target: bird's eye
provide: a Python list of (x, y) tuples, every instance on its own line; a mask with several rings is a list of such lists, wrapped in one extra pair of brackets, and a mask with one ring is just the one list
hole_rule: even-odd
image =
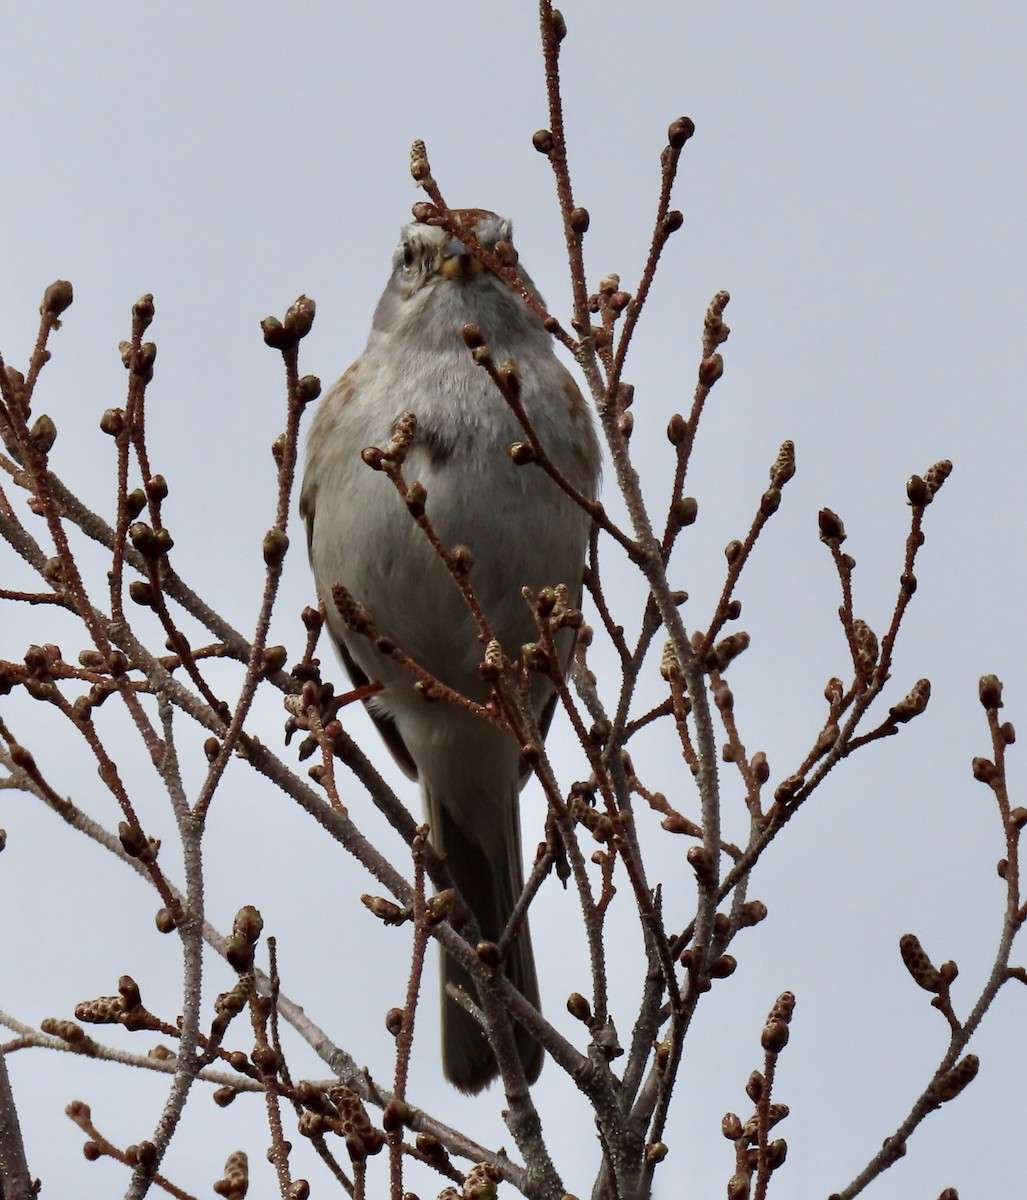
[(413, 265), (415, 254), (412, 247), (409, 243), (404, 245), (403, 254), (403, 265), (408, 269)]

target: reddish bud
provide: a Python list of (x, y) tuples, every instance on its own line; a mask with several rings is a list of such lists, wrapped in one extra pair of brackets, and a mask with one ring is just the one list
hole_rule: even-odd
[(723, 375), (724, 367), (723, 357), (718, 353), (714, 353), (703, 360), (699, 365), (698, 377), (700, 385), (706, 388), (712, 387)]
[(675, 149), (680, 149), (695, 134), (695, 124), (688, 116), (682, 116), (673, 121), (668, 129), (668, 144)]

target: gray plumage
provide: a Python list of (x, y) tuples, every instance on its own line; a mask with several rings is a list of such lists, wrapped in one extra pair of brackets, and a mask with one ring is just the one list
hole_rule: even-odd
[[(486, 702), (490, 693), (478, 670), (483, 651), (477, 629), (455, 585), (387, 478), (361, 462), (363, 448), (387, 444), (397, 419), (408, 411), (417, 415), (417, 433), (403, 469), (408, 484), (418, 480), (427, 490), (426, 514), (446, 547), (465, 544), (475, 556), (469, 579), (496, 637), (513, 659), (538, 634), (521, 590), (566, 584), (577, 604), (590, 519), (536, 466), (515, 467), (506, 449), (524, 433), (486, 373), (473, 362), (459, 331), (466, 322), (479, 325), (497, 362), (513, 358), (520, 373), (522, 402), (546, 450), (574, 486), (591, 498), (598, 484), (599, 451), (589, 411), (572, 379), (553, 352), (551, 337), (524, 301), (438, 226), (407, 225), (364, 352), (323, 399), (310, 428), (301, 502), (314, 574), (327, 610), (328, 626), (352, 677), (384, 684), (367, 705), (403, 770), (419, 780), (433, 844), (446, 854), (455, 883), (488, 940), (498, 941), (523, 886), (518, 793), (526, 775), (514, 737), (450, 703), (424, 701), (411, 675), (345, 626), (331, 602), (331, 586), (340, 582), (369, 610), (378, 629), (444, 683), (477, 702)], [(464, 1091), (478, 1091), (496, 1075), (495, 1060), (477, 1023), (443, 994), (443, 1059), (447, 1077)], [(539, 1001), (530, 936), (524, 921), (503, 966), (510, 980), (537, 1008)], [(490, 213), (470, 209), (461, 215), (485, 247), (510, 238), (510, 223)], [(526, 1074), (533, 1081), (541, 1067), (541, 1050), (519, 1025), (515, 1034)], [(537, 676), (531, 698), (537, 717), (544, 720), (553, 690), (547, 680)], [(467, 973), (444, 956), (443, 980), (474, 991)], [(570, 630), (560, 650), (570, 656)]]

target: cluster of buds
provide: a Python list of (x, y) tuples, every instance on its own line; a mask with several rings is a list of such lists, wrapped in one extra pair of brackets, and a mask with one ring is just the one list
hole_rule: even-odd
[(393, 428), (393, 433), (385, 447), (368, 446), (363, 449), (360, 454), (363, 462), (373, 470), (380, 471), (392, 477), (403, 464), (416, 435), (417, 425), (416, 415), (409, 412), (398, 418)]
[(122, 975), (119, 980), (119, 994), (115, 996), (105, 996), (82, 1002), (76, 1005), (74, 1012), (77, 1019), (89, 1024), (120, 1024), (133, 1031), (142, 1030), (161, 1030), (162, 1023), (142, 1005), (139, 987), (129, 975)]
[(238, 910), (233, 923), (233, 930), (227, 941), (226, 957), (230, 965), (240, 974), (245, 974), (253, 969), (255, 948), (263, 928), (263, 921), (260, 913), (255, 907), (248, 905)]
[(601, 279), (596, 293), (589, 295), (587, 300), (589, 311), (603, 316), (604, 321), (611, 323), (617, 320), (631, 301), (632, 297), (630, 293), (620, 289), (620, 276), (612, 272)]
[(889, 717), (895, 723), (899, 724), (908, 722), (925, 711), (931, 695), (931, 685), (928, 679), (920, 679), (901, 702), (889, 709)]
[(232, 1019), (244, 1010), (250, 998), (255, 993), (255, 984), (252, 974), (245, 974), (239, 978), (234, 987), (230, 991), (217, 995), (214, 1006), (216, 1015), (211, 1028), (211, 1042), (216, 1043), (221, 1041)]
[(223, 1178), (213, 1184), (213, 1191), (225, 1200), (243, 1200), (247, 1193), (249, 1183), (248, 1158), (245, 1152), (238, 1150), (232, 1153), (226, 1161)]
[(899, 943), (900, 952), (903, 962), (912, 978), (921, 988), (934, 994), (938, 998), (947, 998), (950, 985), (958, 975), (958, 967), (954, 961), (948, 961), (936, 968), (922, 946), (916, 935), (909, 933), (901, 937)]
[(915, 475), (911, 476), (907, 483), (907, 497), (909, 504), (915, 508), (922, 508), (931, 503), (935, 495), (947, 479), (953, 468), (952, 462), (948, 460), (941, 460), (930, 467), (923, 476)]
[[(722, 1134), (734, 1143), (736, 1156), (735, 1172), (729, 1181), (727, 1191), (729, 1200), (749, 1200), (755, 1173), (762, 1168), (768, 1175), (783, 1165), (787, 1155), (787, 1142), (783, 1139), (766, 1140), (769, 1132), (790, 1113), (787, 1104), (769, 1101), (768, 1078), (761, 1071), (753, 1071), (746, 1085), (746, 1092), (756, 1109), (744, 1123), (737, 1114), (729, 1112), (722, 1119)], [(763, 1047), (769, 1057), (775, 1056), (787, 1043), (788, 1027), (795, 1001), (793, 993), (785, 992), (778, 998), (769, 1014), (762, 1035)], [(761, 1161), (760, 1142), (765, 1144), (765, 1155)], [(761, 1190), (766, 1191), (766, 1179)]]
[(359, 1095), (341, 1084), (324, 1091), (308, 1085), (301, 1087), (300, 1101), (307, 1106), (298, 1123), (300, 1134), (312, 1138), (331, 1132), (344, 1139), (352, 1162), (362, 1162), (368, 1157), (378, 1154), (386, 1143), (385, 1133), (373, 1126)]
[[(319, 679), (307, 679), (299, 693), (286, 696), (283, 704), (289, 714), (285, 727), (287, 745), (297, 730), (309, 733), (312, 727), (312, 719), (315, 715), (330, 738), (335, 732), (332, 725), (340, 704), (330, 684), (321, 683)], [(317, 739), (312, 735), (305, 738), (299, 747), (298, 756), (301, 761), (310, 757), (318, 748)]]
[(303, 294), (290, 306), (285, 315), (284, 322), (273, 316), (269, 316), (260, 321), (265, 343), (271, 348), (284, 352), (295, 349), (301, 339), (308, 334), (312, 326), (316, 310), (315, 302)]
[(69, 1045), (82, 1050), (87, 1049), (93, 1045), (92, 1040), (88, 1038), (81, 1026), (74, 1022), (65, 1019), (53, 1018), (45, 1018), (40, 1023), (41, 1031), (52, 1036), (57, 1037)]
[(786, 991), (779, 996), (769, 1014), (761, 1036), (762, 1046), (768, 1055), (777, 1055), (786, 1046), (789, 1036), (789, 1027), (795, 1004), (795, 994)]
[(865, 677), (869, 677), (877, 663), (879, 655), (879, 643), (876, 635), (867, 623), (856, 617), (852, 624), (853, 637), (856, 655), (856, 665), (861, 674)]
[(588, 829), (595, 841), (604, 844), (611, 842), (614, 838), (617, 831), (613, 822), (609, 816), (592, 805), (580, 793), (572, 792), (568, 807), (570, 818)]
[(497, 1169), (489, 1164), (481, 1163), (472, 1167), (465, 1177), (461, 1188), (448, 1187), (439, 1194), (438, 1200), (494, 1200), (498, 1193), (498, 1185), (502, 1178)]
[(730, 300), (730, 295), (727, 291), (721, 290), (715, 294), (708, 307), (704, 319), (703, 342), (703, 349), (704, 359), (708, 359), (713, 353), (716, 347), (727, 341), (731, 329), (724, 323), (723, 318), (724, 311)]
[(973, 1054), (968, 1054), (947, 1071), (938, 1076), (932, 1083), (928, 1091), (928, 1098), (934, 1106), (939, 1106), (956, 1098), (975, 1078), (979, 1069), (979, 1058)]
[(750, 644), (750, 635), (744, 631), (739, 631), (728, 635), (715, 644), (706, 654), (703, 665), (707, 671), (723, 672), (732, 661), (746, 650)]

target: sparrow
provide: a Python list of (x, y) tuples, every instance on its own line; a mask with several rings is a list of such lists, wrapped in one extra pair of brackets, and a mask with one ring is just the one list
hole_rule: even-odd
[[(455, 885), (487, 941), (499, 942), (523, 888), (519, 793), (529, 773), (514, 734), (451, 702), (425, 700), (411, 672), (346, 625), (332, 600), (333, 585), (341, 584), (370, 615), (376, 630), (448, 687), (482, 705), (492, 694), (479, 669), (484, 650), (477, 626), (453, 579), (387, 477), (362, 460), (363, 449), (387, 445), (399, 417), (414, 413), (417, 429), (403, 467), (404, 478), (426, 489), (425, 514), (445, 547), (466, 546), (472, 554), (469, 582), (504, 654), (515, 661), (539, 633), (524, 593), (565, 584), (571, 606), (579, 604), (591, 517), (536, 464), (516, 465), (508, 451), (525, 433), (497, 386), (473, 360), (460, 331), (467, 323), (479, 326), (495, 362), (513, 361), (519, 374), (521, 403), (548, 457), (580, 495), (591, 501), (599, 488), (600, 452), (592, 415), (570, 373), (555, 355), (552, 338), (526, 300), (441, 225), (415, 222), (404, 228), (364, 351), (325, 395), (310, 426), (299, 509), (307, 527), (309, 559), (332, 639), (354, 685), (377, 681), (382, 687), (365, 702), (386, 744), (405, 773), (419, 782), (432, 845), (444, 856)], [(499, 1074), (495, 1059), (481, 1025), (446, 990), (451, 984), (477, 998), (470, 973), (442, 952), (442, 1054), (445, 1076), (462, 1091), (477, 1093)], [(502, 969), (512, 984), (538, 1009), (540, 995), (527, 920), (512, 940)], [(511, 257), (511, 222), (484, 209), (453, 210), (454, 219), (484, 247)], [(537, 1080), (544, 1054), (538, 1043), (518, 1024), (514, 1038), (528, 1082)], [(549, 678), (535, 675), (529, 702), (545, 732), (557, 700)], [(574, 630), (564, 629), (557, 647), (566, 664), (573, 650)], [(539, 295), (519, 263), (515, 269), (526, 292)]]

